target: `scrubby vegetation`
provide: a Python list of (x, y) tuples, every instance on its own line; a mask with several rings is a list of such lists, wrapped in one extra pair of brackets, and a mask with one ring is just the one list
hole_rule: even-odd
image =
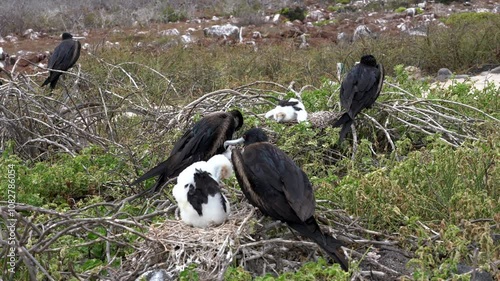
[[(169, 186), (156, 196), (140, 198), (134, 196), (152, 183), (132, 187), (128, 184), (144, 171), (163, 160), (184, 130), (205, 113), (239, 107), (245, 114), (244, 130), (256, 126), (267, 128), (273, 142), (294, 159), (310, 177), (318, 200), (317, 215), (323, 225), (345, 241), (351, 257), (351, 271), (347, 273), (318, 257), (316, 246), (297, 241), (284, 227), (264, 228), (270, 223), (256, 214), (241, 224), (249, 230), (227, 248), (233, 256), (222, 276), (230, 280), (358, 280), (371, 269), (391, 276), (402, 275), (404, 280), (467, 280), (471, 274), (458, 272), (459, 264), (479, 267), (499, 277), (500, 174), (498, 166), (500, 151), (500, 87), (492, 84), (481, 91), (475, 91), (466, 83), (444, 89), (433, 88), (426, 82), (411, 80), (404, 65), (416, 65), (433, 74), (441, 66), (464, 71), (477, 64), (496, 62), (499, 16), (462, 14), (443, 20), (451, 27), (445, 30), (430, 26), (426, 38), (384, 36), (347, 46), (327, 44), (302, 51), (292, 44), (272, 44), (260, 46), (258, 52), (241, 46), (171, 47), (165, 51), (166, 42), (143, 48), (136, 48), (137, 37), (117, 34), (115, 39), (125, 42), (118, 48), (94, 47), (90, 54), (82, 55), (79, 66), (52, 95), (35, 85), (44, 79), (39, 76), (19, 76), (0, 87), (1, 148), (0, 169), (2, 176), (14, 169), (16, 175), (16, 240), (20, 247), (15, 274), (9, 276), (16, 280), (96, 280), (103, 278), (117, 280), (135, 277), (147, 267), (160, 264), (171, 249), (152, 255), (147, 246), (168, 247), (156, 244), (149, 232), (166, 221), (176, 220)], [(276, 98), (300, 96), (309, 112), (339, 111), (335, 61), (351, 65), (364, 53), (372, 53), (384, 63), (387, 71), (386, 84), (376, 106), (360, 115), (356, 125), (357, 138), (341, 146), (337, 145), (338, 129), (316, 127), (311, 124), (284, 125), (265, 120), (260, 115), (274, 106)], [(381, 267), (371, 256), (384, 248), (391, 247), (408, 254), (409, 264), (395, 273)], [(204, 279), (204, 264), (192, 261), (173, 272), (182, 280)], [(307, 253), (293, 257), (264, 255), (264, 245), (253, 245), (247, 236), (269, 242), (276, 251)], [(234, 178), (225, 183), (234, 207), (245, 203)], [(190, 15), (175, 6), (160, 10), (165, 22)], [(7, 220), (8, 181), (0, 181), (2, 219)], [(1, 271), (7, 274), (7, 248), (3, 244), (0, 253)], [(244, 253), (240, 245), (255, 249)], [(287, 241), (297, 242), (292, 248), (287, 248)], [(27, 27), (18, 22), (16, 28)]]

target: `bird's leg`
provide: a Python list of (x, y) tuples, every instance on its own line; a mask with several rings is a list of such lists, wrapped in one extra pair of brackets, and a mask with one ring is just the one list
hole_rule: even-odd
[(353, 153), (351, 159), (354, 160), (356, 152), (357, 152), (358, 144), (357, 132), (355, 127), (354, 122), (351, 125), (351, 129), (353, 137)]
[(174, 214), (174, 216), (176, 220), (180, 220), (180, 211), (179, 207), (176, 207)]

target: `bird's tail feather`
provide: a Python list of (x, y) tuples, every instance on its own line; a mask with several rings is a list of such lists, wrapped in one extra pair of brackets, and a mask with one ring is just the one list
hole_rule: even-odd
[(54, 89), (58, 81), (60, 76), (59, 75), (54, 77), (53, 77), (52, 81), (50, 83), (50, 88), (53, 89)]
[(339, 143), (341, 143), (345, 138), (354, 120), (350, 117), (348, 113), (346, 112), (331, 126), (336, 127), (338, 127), (342, 125), (342, 127), (339, 136)]
[(327, 234), (324, 234), (326, 242), (326, 244), (324, 245), (318, 244), (324, 251), (328, 253), (329, 256), (338, 263), (339, 263), (341, 267), (343, 270), (348, 271), (348, 262), (342, 251), (341, 246), (342, 246), (342, 242), (338, 240)]
[(347, 112), (343, 114), (332, 126), (334, 127), (338, 127), (342, 125), (350, 120), (351, 120), (351, 119), (348, 113)]
[[(159, 188), (158, 184), (160, 187), (163, 183), (167, 181), (170, 176), (167, 168), (169, 165), (168, 161), (170, 160), (168, 158), (167, 160), (157, 165), (157, 166), (150, 170), (140, 177), (133, 182), (132, 185), (135, 185), (140, 183), (148, 179), (156, 176), (161, 175), (157, 181), (155, 185), (155, 189)], [(163, 182), (159, 182), (162, 178)]]
[(310, 217), (306, 222), (302, 224), (298, 224), (288, 223), (291, 228), (297, 231), (302, 235), (307, 237), (311, 239), (321, 247), (335, 262), (339, 263), (343, 270), (348, 271), (348, 262), (342, 251), (341, 247), (343, 244), (341, 241), (336, 239), (329, 235), (322, 232), (314, 217)]
[(351, 128), (351, 124), (352, 125), (354, 120), (349, 118), (349, 120), (343, 124), (341, 130), (339, 134), (339, 143), (341, 143), (345, 138), (347, 134)]
[(40, 86), (43, 87), (48, 84), (50, 83), (50, 76), (43, 82), (44, 83)]

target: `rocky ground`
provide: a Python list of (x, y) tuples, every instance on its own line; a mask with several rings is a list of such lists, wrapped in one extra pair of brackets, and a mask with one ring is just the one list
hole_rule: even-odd
[[(500, 3), (492, 0), (476, 0), (469, 2), (454, 2), (449, 5), (427, 2), (422, 2), (399, 13), (390, 11), (382, 12), (368, 12), (382, 9), (373, 7), (385, 2), (353, 1), (348, 5), (336, 6), (334, 12), (331, 6), (311, 5), (307, 7), (307, 18), (303, 21), (288, 21), (284, 16), (274, 13), (263, 14), (245, 18), (227, 17), (197, 18), (175, 23), (141, 25), (135, 22), (131, 27), (123, 28), (82, 30), (78, 32), (72, 31), (75, 36), (86, 36), (82, 43), (86, 51), (91, 51), (94, 46), (115, 47), (125, 44), (126, 38), (132, 37), (136, 48), (166, 48), (180, 44), (186, 45), (195, 44), (206, 46), (213, 44), (248, 44), (257, 50), (259, 45), (277, 43), (293, 37), (297, 45), (302, 48), (313, 47), (318, 44), (339, 43), (344, 41), (351, 42), (366, 36), (377, 36), (381, 34), (408, 34), (414, 36), (425, 36), (425, 28), (432, 24), (445, 26), (439, 19), (454, 13), (469, 11), (500, 13)], [(45, 67), (51, 52), (61, 39), (59, 34), (50, 34), (30, 29), (20, 34), (10, 34), (0, 38), (0, 61), (8, 71), (17, 63), (15, 70), (32, 72), (37, 65)]]

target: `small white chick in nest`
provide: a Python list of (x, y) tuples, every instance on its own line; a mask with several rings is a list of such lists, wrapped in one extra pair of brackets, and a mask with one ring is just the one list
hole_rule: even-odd
[(203, 161), (195, 162), (180, 173), (177, 179), (177, 183), (174, 187), (172, 193), (178, 204), (181, 220), (188, 224), (196, 227), (205, 228), (211, 225), (217, 225), (221, 224), (227, 219), (230, 212), (230, 205), (228, 200), (222, 193), (220, 187), (221, 180), (228, 178), (233, 174), (233, 168), (229, 159), (222, 154), (218, 154), (209, 159), (207, 162)]
[(302, 102), (295, 98), (291, 98), (287, 100), (280, 100), (277, 106), (273, 109), (266, 113), (265, 118), (274, 118), (275, 121), (280, 122), (291, 122), (293, 121), (302, 122), (307, 120), (307, 112)]

